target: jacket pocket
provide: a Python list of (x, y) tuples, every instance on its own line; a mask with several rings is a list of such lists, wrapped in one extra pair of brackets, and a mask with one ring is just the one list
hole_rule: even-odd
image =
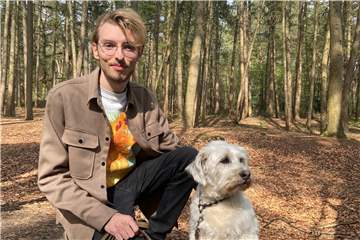
[(146, 139), (147, 141), (151, 146), (154, 150), (159, 151), (159, 141), (160, 136), (163, 132), (159, 124), (160, 123), (154, 122), (156, 123), (152, 123), (146, 126), (145, 131)]
[(74, 178), (83, 179), (88, 179), (92, 177), (94, 165), (95, 157), (95, 152), (99, 145), (98, 136), (87, 133), (80, 131), (68, 129), (65, 129), (62, 138), (63, 143), (68, 144), (69, 163), (70, 173)]

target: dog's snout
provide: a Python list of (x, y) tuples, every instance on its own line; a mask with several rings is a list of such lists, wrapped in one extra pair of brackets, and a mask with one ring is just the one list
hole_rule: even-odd
[(243, 180), (247, 180), (250, 179), (251, 174), (249, 170), (243, 170), (245, 171), (241, 171), (240, 174), (240, 175)]

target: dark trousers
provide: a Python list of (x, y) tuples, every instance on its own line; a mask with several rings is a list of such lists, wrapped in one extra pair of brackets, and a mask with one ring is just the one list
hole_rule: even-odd
[[(188, 164), (194, 160), (198, 151), (190, 147), (180, 147), (173, 151), (165, 153), (156, 158), (142, 162), (127, 176), (114, 186), (108, 189), (108, 200), (112, 203), (112, 207), (119, 211), (120, 213), (130, 215), (134, 217), (134, 206), (138, 205), (140, 209), (149, 220), (149, 229), (146, 231), (151, 238), (157, 240), (163, 240), (172, 229), (181, 213), (188, 199), (192, 189), (195, 188), (196, 184), (191, 176), (187, 174), (184, 170)], [(96, 231), (93, 240), (100, 233)]]

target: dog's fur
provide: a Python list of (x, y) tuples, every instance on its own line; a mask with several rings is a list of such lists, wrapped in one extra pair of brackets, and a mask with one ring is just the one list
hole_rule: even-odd
[(191, 213), (190, 222), (190, 240), (218, 240), (222, 239), (231, 240), (253, 240), (258, 239), (259, 229), (255, 213), (250, 202), (242, 192), (250, 185), (250, 171), (248, 165), (248, 155), (245, 149), (236, 145), (229, 144), (224, 141), (212, 141), (201, 149), (195, 160), (185, 170), (191, 174), (198, 185), (195, 196), (192, 200), (190, 208)]

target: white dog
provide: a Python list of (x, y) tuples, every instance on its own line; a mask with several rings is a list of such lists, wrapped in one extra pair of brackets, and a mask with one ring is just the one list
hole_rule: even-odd
[(191, 213), (190, 222), (190, 240), (254, 240), (258, 239), (259, 229), (255, 213), (250, 202), (242, 192), (250, 185), (250, 171), (248, 165), (248, 154), (244, 148), (221, 141), (212, 141), (203, 148), (200, 151), (194, 162), (189, 165), (186, 169), (193, 177), (198, 184), (195, 197), (192, 200), (190, 208)]

